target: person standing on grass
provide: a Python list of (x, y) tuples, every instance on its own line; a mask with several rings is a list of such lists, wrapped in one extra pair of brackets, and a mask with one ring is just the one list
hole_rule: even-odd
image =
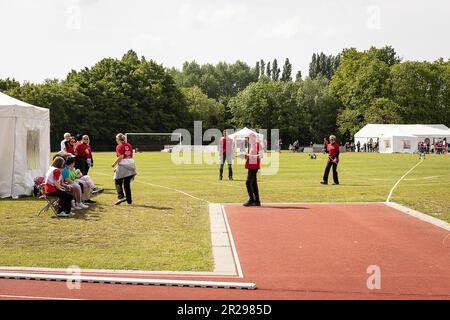
[[(133, 150), (131, 145), (126, 142), (125, 135), (119, 132), (116, 137), (116, 144), (117, 142), (116, 153), (117, 159), (112, 165), (113, 168), (115, 168), (115, 174), (114, 178), (118, 199), (115, 204), (118, 205), (125, 201), (129, 204), (132, 204), (131, 182), (134, 178), (136, 174), (136, 170), (135, 163), (133, 159)], [(125, 190), (125, 196), (124, 193), (124, 188)]]
[(84, 135), (86, 136), (83, 136), (83, 140), (85, 141), (88, 153), (87, 152), (87, 157), (86, 162), (87, 160), (86, 174), (84, 175), (88, 175), (88, 173), (89, 169), (93, 167), (94, 163), (92, 154), (92, 150), (90, 144), (90, 139), (88, 135)]
[(60, 151), (69, 152), (66, 149), (66, 148), (69, 143), (71, 138), (71, 134), (70, 133), (65, 133), (64, 135), (64, 139), (61, 141), (60, 146)]
[(83, 175), (87, 175), (87, 174), (89, 170), (88, 162), (88, 158), (90, 153), (87, 144), (89, 140), (89, 136), (85, 135), (83, 137), (82, 135), (80, 142), (76, 144), (75, 151), (76, 159), (76, 163), (75, 167), (81, 171)]
[(219, 142), (219, 155), (220, 159), (219, 178), (221, 181), (223, 178), (223, 173), (224, 163), (226, 159), (228, 166), (228, 174), (229, 180), (233, 180), (232, 162), (233, 158), (233, 140), (228, 137), (227, 132), (225, 129), (223, 132), (223, 138), (222, 136)]
[(261, 145), (257, 141), (256, 135), (254, 133), (250, 133), (248, 137), (249, 141), (249, 150), (245, 157), (246, 160), (245, 167), (248, 171), (247, 175), (246, 186), (249, 197), (249, 200), (242, 205), (246, 206), (261, 206), (259, 194), (259, 190), (257, 180), (257, 174), (260, 167), (260, 160), (262, 157), (262, 149)]
[(339, 160), (339, 146), (336, 142), (336, 138), (333, 134), (330, 137), (330, 142), (327, 146), (328, 156), (328, 160), (323, 177), (321, 184), (327, 185), (328, 183), (328, 178), (331, 167), (333, 168), (333, 178), (334, 184), (338, 185), (339, 183), (338, 175), (337, 171), (337, 167)]

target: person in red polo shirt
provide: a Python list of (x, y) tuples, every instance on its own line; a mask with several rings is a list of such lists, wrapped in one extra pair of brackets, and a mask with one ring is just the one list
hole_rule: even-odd
[[(115, 182), (118, 199), (115, 204), (118, 205), (125, 201), (129, 204), (132, 204), (131, 182), (136, 174), (135, 166), (133, 158), (133, 150), (131, 145), (126, 142), (126, 138), (124, 134), (120, 133), (116, 137), (117, 146), (116, 149), (117, 160), (111, 165), (115, 169)], [(124, 188), (125, 190), (125, 196), (124, 193)]]
[(225, 160), (227, 161), (228, 167), (228, 174), (229, 180), (233, 180), (232, 162), (233, 156), (233, 140), (228, 137), (227, 132), (225, 129), (223, 132), (223, 137), (220, 139), (219, 144), (219, 155), (220, 159), (219, 178), (221, 181), (223, 178), (223, 169)]
[(76, 161), (75, 168), (80, 170), (81, 171), (83, 175), (87, 175), (89, 169), (87, 161), (89, 154), (89, 150), (87, 146), (88, 141), (89, 139), (86, 135), (82, 136), (83, 135), (79, 134), (77, 136), (77, 142), (75, 146), (75, 151)]
[(336, 143), (336, 138), (333, 134), (330, 137), (330, 143), (327, 144), (328, 158), (327, 164), (323, 177), (323, 181), (321, 181), (321, 185), (322, 184), (328, 185), (328, 178), (331, 167), (333, 168), (333, 176), (334, 184), (338, 185), (339, 183), (338, 175), (337, 171), (337, 167), (339, 160), (339, 144)]
[(262, 156), (262, 148), (259, 142), (258, 143), (254, 133), (250, 133), (248, 137), (249, 143), (249, 150), (245, 157), (246, 160), (245, 167), (248, 171), (246, 183), (247, 191), (249, 196), (249, 200), (242, 205), (246, 206), (261, 206), (259, 194), (259, 190), (257, 182), (257, 173), (260, 168), (260, 160)]

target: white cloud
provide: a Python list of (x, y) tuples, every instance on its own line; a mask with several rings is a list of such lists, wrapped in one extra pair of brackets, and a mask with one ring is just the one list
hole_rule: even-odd
[(160, 50), (163, 48), (164, 44), (162, 39), (160, 36), (154, 35), (147, 33), (143, 33), (145, 34), (140, 34), (133, 39), (132, 42), (132, 47), (135, 51), (139, 53), (144, 52), (151, 52), (155, 50)]
[(310, 23), (306, 21), (303, 23), (299, 17), (292, 17), (283, 21), (278, 21), (274, 23), (262, 25), (256, 32), (254, 35), (255, 38), (259, 40), (263, 39), (272, 38), (290, 39), (299, 34), (312, 34), (314, 31), (314, 26)]
[(178, 13), (180, 25), (183, 29), (190, 28), (217, 28), (232, 23), (239, 23), (244, 21), (247, 11), (245, 6), (238, 4), (229, 4), (219, 7), (194, 6), (191, 4), (184, 4), (179, 7)]

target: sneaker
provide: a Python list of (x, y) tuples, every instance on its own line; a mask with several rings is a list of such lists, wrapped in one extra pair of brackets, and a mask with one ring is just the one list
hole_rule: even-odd
[(121, 204), (121, 203), (126, 201), (127, 200), (124, 196), (124, 198), (121, 198), (116, 201), (115, 205), (117, 205)]
[(59, 217), (67, 217), (71, 216), (71, 213), (67, 213), (63, 211), (62, 212), (55, 214)]
[(90, 199), (83, 202), (86, 204), (94, 204), (97, 202), (95, 201), (94, 201)]
[(259, 201), (255, 201), (254, 204), (254, 206), (261, 206), (261, 202)]
[(232, 181), (233, 179), (233, 177), (229, 177), (229, 180)]
[(76, 205), (77, 204), (72, 204), (71, 209), (72, 210), (80, 210), (81, 208)]
[(339, 185), (339, 183), (333, 183), (333, 185)]
[(92, 190), (92, 194), (95, 194), (100, 193), (104, 191), (104, 190), (105, 189), (96, 187)]
[(86, 209), (90, 207), (89, 206), (85, 204), (84, 205), (81, 201), (79, 204), (76, 205), (82, 209)]
[(219, 180), (223, 180), (223, 177), (221, 176), (220, 175)]
[(248, 207), (251, 206), (255, 206), (255, 202), (252, 200), (251, 200), (247, 201), (247, 202), (242, 205)]
[(323, 181), (319, 182), (324, 185), (328, 185), (328, 183)]

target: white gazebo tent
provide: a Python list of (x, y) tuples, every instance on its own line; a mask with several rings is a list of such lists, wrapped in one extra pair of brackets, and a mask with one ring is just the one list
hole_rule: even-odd
[(255, 134), (258, 140), (258, 142), (263, 143), (264, 141), (264, 135), (257, 132), (246, 127), (242, 129), (237, 131), (232, 134), (228, 135), (229, 138), (233, 139), (234, 142), (235, 150), (238, 150), (238, 154), (239, 152), (243, 152), (245, 151), (247, 147), (246, 142), (247, 144), (246, 139), (249, 135), (251, 133)]
[[(402, 153), (412, 153), (417, 152), (417, 145), (419, 142), (434, 143), (438, 141), (442, 141), (445, 137), (449, 142), (450, 138), (450, 129), (444, 125), (440, 124), (368, 124), (355, 134), (354, 139), (355, 145), (359, 141), (362, 148), (364, 143), (369, 143), (370, 141), (379, 142), (379, 151), (383, 153), (393, 153), (397, 152)], [(411, 144), (410, 148), (407, 147)]]
[(34, 178), (44, 175), (48, 168), (49, 163), (50, 145), (50, 117), (48, 109), (37, 107), (21, 101), (0, 92), (0, 136), (2, 139), (2, 145), (0, 153), (0, 198), (12, 197), (16, 198), (22, 195), (31, 195), (34, 183)]

